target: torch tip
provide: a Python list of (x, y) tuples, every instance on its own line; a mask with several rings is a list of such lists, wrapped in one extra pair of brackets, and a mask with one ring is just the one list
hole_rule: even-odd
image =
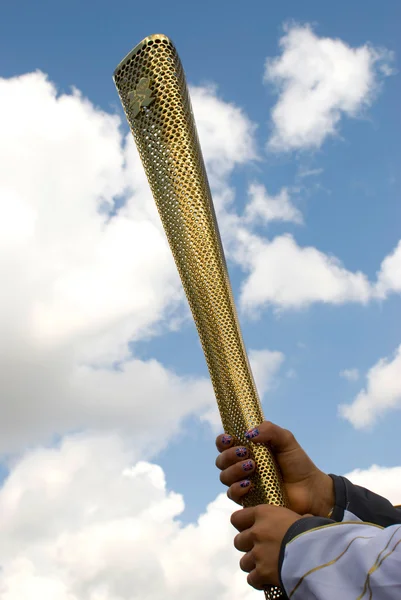
[(117, 72), (134, 56), (145, 46), (151, 43), (159, 42), (163, 42), (172, 45), (174, 45), (170, 38), (163, 34), (153, 34), (146, 37), (131, 50), (122, 60), (115, 69), (113, 75), (113, 79)]

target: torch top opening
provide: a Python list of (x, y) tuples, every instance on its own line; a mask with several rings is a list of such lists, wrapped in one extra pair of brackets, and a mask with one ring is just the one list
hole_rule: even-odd
[(113, 77), (115, 77), (116, 73), (134, 56), (145, 46), (151, 43), (158, 41), (164, 41), (172, 45), (174, 45), (170, 38), (163, 34), (153, 34), (146, 37), (129, 52), (122, 60), (118, 65), (114, 71)]

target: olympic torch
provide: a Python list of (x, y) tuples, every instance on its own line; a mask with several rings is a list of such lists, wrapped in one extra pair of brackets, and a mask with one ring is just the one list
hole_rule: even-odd
[[(248, 447), (256, 463), (252, 489), (245, 498), (244, 505), (249, 506), (266, 503), (282, 506), (286, 504), (279, 470), (269, 447), (254, 444), (245, 438), (245, 432), (261, 423), (264, 417), (242, 337), (207, 176), (199, 142), (183, 68), (175, 47), (168, 37), (158, 34), (147, 37), (124, 58), (114, 72), (114, 80), (133, 135), (173, 254), (200, 338), (214, 390), (224, 430), (238, 442)], [(270, 586), (265, 592), (267, 599), (272, 600), (283, 596), (281, 588)]]

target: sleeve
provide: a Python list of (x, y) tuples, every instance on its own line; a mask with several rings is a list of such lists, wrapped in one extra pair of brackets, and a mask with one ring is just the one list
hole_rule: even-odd
[(344, 477), (329, 474), (334, 483), (335, 495), (335, 506), (330, 518), (337, 522), (348, 521), (360, 521), (387, 527), (401, 522), (401, 507), (395, 507), (386, 499), (360, 486), (352, 484), (349, 480)]
[(401, 596), (401, 524), (384, 527), (356, 521), (335, 523), (335, 521), (318, 517), (305, 517), (292, 525), (284, 538), (281, 548), (279, 563), (280, 583), (286, 594), (286, 600), (371, 600), (399, 600)]

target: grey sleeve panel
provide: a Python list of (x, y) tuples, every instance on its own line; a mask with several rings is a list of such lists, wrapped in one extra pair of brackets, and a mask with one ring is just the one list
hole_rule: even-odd
[(280, 573), (281, 583), (289, 600), (368, 600), (372, 597), (376, 600), (401, 600), (401, 524), (393, 525), (386, 528), (361, 522), (348, 522), (336, 523), (327, 519), (318, 519), (322, 524), (314, 527), (317, 523), (316, 518), (305, 518), (291, 526), (286, 537), (291, 539), (282, 545), (282, 555), (280, 559)]
[(335, 507), (331, 517), (334, 521), (339, 522), (343, 521), (345, 517), (345, 511), (351, 513), (361, 521), (387, 527), (401, 522), (401, 508), (393, 506), (387, 499), (374, 493), (367, 489), (357, 485), (352, 484), (349, 480), (344, 477), (331, 474), (330, 475), (334, 482), (335, 492)]

